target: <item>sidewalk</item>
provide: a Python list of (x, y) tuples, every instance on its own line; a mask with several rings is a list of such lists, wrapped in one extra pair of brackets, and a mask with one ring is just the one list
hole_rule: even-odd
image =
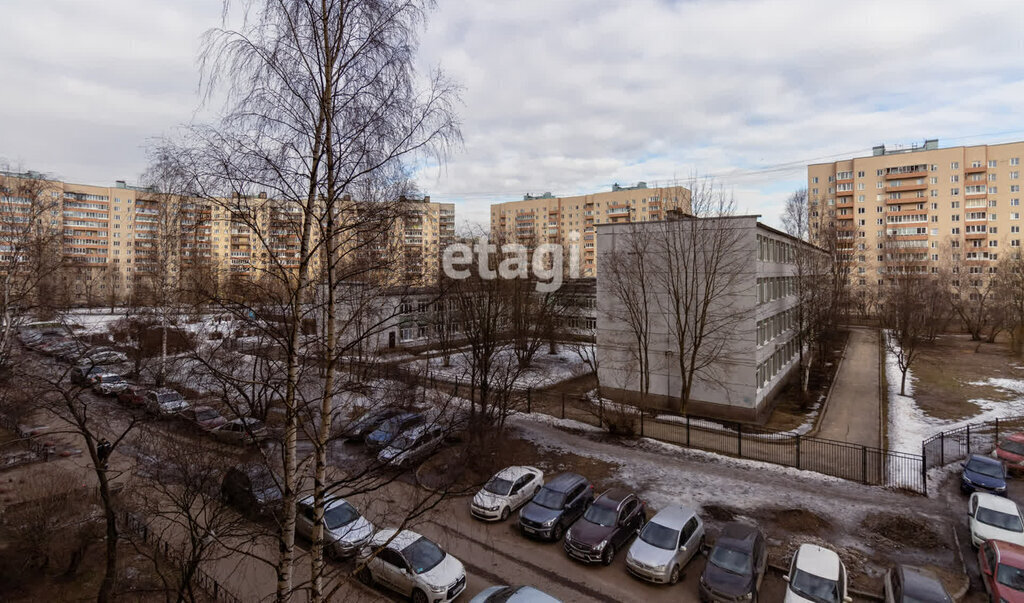
[(832, 396), (819, 425), (818, 438), (842, 441), (878, 448), (882, 447), (880, 430), (881, 404), (879, 397), (880, 360), (879, 355), (879, 335), (877, 329), (859, 328), (850, 328), (850, 335), (842, 364), (832, 386)]

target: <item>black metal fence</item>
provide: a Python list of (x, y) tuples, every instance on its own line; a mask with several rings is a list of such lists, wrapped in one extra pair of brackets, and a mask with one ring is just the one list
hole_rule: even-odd
[[(18, 444), (26, 448), (34, 454), (35, 458), (23, 462), (33, 462), (37, 460), (48, 461), (54, 453), (53, 447), (36, 438), (36, 435), (27, 432), (23, 430), (16, 420), (4, 414), (0, 414), (0, 426), (14, 432), (18, 439)], [(5, 466), (8, 468), (15, 466), (15, 464)], [(22, 461), (16, 464), (23, 464)]]
[(691, 416), (659, 411), (655, 414), (642, 412), (633, 407), (591, 400), (584, 397), (544, 392), (529, 392), (526, 412), (543, 412), (564, 419), (570, 419), (624, 434), (648, 437), (676, 445), (816, 472), (861, 483), (902, 489), (921, 494), (927, 494), (927, 475), (922, 456), (856, 444), (801, 435), (797, 433), (772, 430), (736, 423), (724, 423)]
[(922, 454), (925, 460), (925, 470), (965, 459), (972, 454), (988, 454), (993, 450), (1002, 436), (1017, 432), (1024, 431), (1024, 417), (1019, 416), (969, 424), (939, 433), (925, 440), (922, 444)]
[[(165, 558), (181, 567), (179, 554), (176, 548), (161, 537), (147, 525), (144, 519), (130, 512), (123, 512), (122, 517), (122, 527), (131, 532), (144, 543), (152, 546)], [(242, 603), (242, 599), (231, 593), (214, 578), (201, 568), (197, 566), (192, 578), (194, 584), (211, 596), (214, 601), (229, 603)]]

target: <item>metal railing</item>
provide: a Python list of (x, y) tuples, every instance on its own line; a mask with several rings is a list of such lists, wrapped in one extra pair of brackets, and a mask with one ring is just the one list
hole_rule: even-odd
[(1024, 430), (1024, 416), (1017, 416), (969, 424), (935, 434), (922, 442), (922, 453), (925, 465), (925, 470), (946, 465), (966, 458), (972, 454), (987, 454), (994, 450), (999, 441), (1001, 435)]
[[(141, 538), (143, 543), (153, 546), (165, 558), (181, 567), (181, 561), (176, 548), (167, 541), (163, 539), (140, 517), (128, 511), (122, 513), (122, 527), (133, 533), (136, 537)], [(214, 578), (200, 567), (196, 567), (192, 577), (193, 584), (198, 586), (211, 596), (214, 601), (229, 603), (242, 603), (242, 599), (230, 592)]]

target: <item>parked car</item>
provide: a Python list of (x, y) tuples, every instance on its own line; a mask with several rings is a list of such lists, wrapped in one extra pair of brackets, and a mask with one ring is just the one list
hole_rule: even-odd
[(98, 352), (94, 351), (87, 352), (79, 358), (78, 363), (81, 365), (106, 365), (123, 363), (128, 361), (127, 355), (113, 350), (103, 350)]
[(274, 512), (281, 506), (283, 496), (279, 485), (280, 481), (266, 466), (257, 464), (242, 464), (231, 468), (226, 472), (221, 489), (221, 496), (223, 500), (250, 516), (263, 515)]
[(564, 541), (564, 549), (570, 557), (588, 563), (600, 562), (606, 565), (610, 565), (617, 551), (624, 546), (640, 531), (647, 519), (645, 504), (634, 494), (622, 488), (612, 488), (602, 494), (587, 508), (582, 517), (573, 524), (566, 533)]
[(495, 520), (505, 521), (511, 513), (526, 504), (544, 486), (544, 473), (537, 468), (526, 466), (512, 466), (499, 471), (473, 498), (470, 507), (471, 514), (477, 518), (490, 521)]
[(789, 573), (784, 578), (788, 585), (783, 603), (838, 603), (853, 601), (848, 595), (848, 580), (845, 566), (835, 551), (813, 544), (802, 544), (792, 559)]
[(1024, 471), (1024, 432), (1012, 434), (1001, 440), (993, 452), (993, 456), (1004, 462), (1008, 470), (1012, 472), (1020, 472)]
[(705, 528), (701, 519), (694, 510), (681, 506), (671, 506), (660, 511), (646, 523), (629, 549), (626, 558), (626, 567), (631, 574), (648, 581), (658, 583), (675, 584), (680, 579), (683, 569), (703, 547), (705, 538)]
[(118, 394), (117, 398), (120, 403), (141, 407), (145, 406), (146, 395), (147, 389), (140, 386), (130, 385)]
[(978, 561), (984, 587), (989, 596), (989, 600), (995, 602), (1018, 603), (1024, 603), (1024, 547), (1014, 544), (990, 539), (979, 548)]
[(189, 408), (189, 403), (184, 399), (180, 393), (172, 389), (165, 388), (154, 390), (150, 390), (146, 395), (146, 408), (151, 412), (158, 415), (170, 415), (179, 413)]
[(339, 437), (351, 439), (356, 438), (364, 438), (370, 433), (378, 428), (384, 421), (396, 416), (405, 412), (403, 409), (391, 407), (385, 407), (383, 408), (369, 409), (356, 419), (349, 420), (339, 417), (335, 419), (338, 426), (337, 433)]
[[(337, 558), (351, 557), (372, 538), (374, 526), (343, 498), (336, 496), (326, 496), (323, 519), (325, 552)], [(312, 539), (315, 524), (314, 517), (314, 498), (310, 496), (299, 501), (297, 505), (296, 528), (298, 533), (308, 539)]]
[(469, 603), (561, 603), (560, 600), (531, 586), (492, 586), (482, 591), (471, 599)]
[(425, 417), (421, 413), (405, 412), (392, 417), (384, 421), (374, 430), (365, 437), (365, 441), (368, 446), (375, 449), (380, 449), (386, 447), (397, 437), (403, 432), (413, 427), (424, 423)]
[(70, 379), (71, 383), (77, 385), (85, 387), (90, 387), (100, 375), (106, 372), (102, 367), (73, 367), (70, 372)]
[(227, 421), (216, 409), (210, 406), (200, 405), (184, 410), (181, 414), (187, 420), (194, 423), (202, 429), (208, 431), (224, 425)]
[(987, 492), (1006, 496), (1006, 468), (1002, 461), (998, 459), (976, 454), (970, 456), (964, 464), (961, 479), (961, 491), (965, 493), (977, 492)]
[(92, 386), (93, 391), (99, 394), (109, 396), (118, 394), (128, 388), (129, 384), (121, 375), (114, 373), (100, 373), (94, 380)]
[(78, 345), (75, 340), (65, 339), (60, 339), (45, 345), (40, 349), (49, 356), (59, 356), (66, 351), (74, 348)]
[[(462, 563), (430, 540), (413, 531), (405, 530), (398, 533), (393, 529), (387, 529), (379, 532), (372, 537), (370, 546), (364, 547), (359, 551), (359, 562), (366, 565), (358, 574), (360, 579), (367, 584), (379, 583), (416, 603), (434, 603), (452, 601), (462, 593), (466, 586), (466, 573)], [(370, 558), (373, 550), (379, 550), (375, 557)]]
[(241, 417), (227, 422), (211, 431), (215, 438), (228, 443), (245, 444), (253, 444), (258, 443), (267, 437), (267, 431), (263, 422), (251, 417)]
[(707, 562), (700, 578), (699, 587), (701, 602), (720, 601), (739, 601), (756, 600), (766, 570), (768, 557), (765, 537), (762, 531), (755, 526), (739, 522), (733, 522), (726, 524), (709, 553)]
[(424, 459), (444, 441), (444, 429), (438, 424), (422, 424), (414, 427), (394, 438), (389, 445), (382, 449), (378, 455), (378, 461), (385, 464), (389, 464), (398, 467), (406, 466)]
[(970, 496), (968, 509), (970, 533), (973, 547), (979, 547), (984, 541), (992, 539), (1000, 540), (1024, 546), (1024, 523), (1022, 519), (1020, 510), (1015, 502), (1006, 498), (986, 493), (976, 492)]
[(87, 345), (80, 342), (74, 342), (73, 345), (61, 348), (55, 355), (61, 360), (67, 362), (71, 362), (77, 359), (82, 352), (87, 349)]
[(560, 540), (566, 529), (582, 515), (594, 499), (594, 486), (584, 477), (574, 473), (562, 473), (545, 484), (519, 512), (519, 524), (521, 532), (526, 535), (549, 539), (556, 541)]
[(953, 600), (935, 574), (925, 569), (904, 565), (899, 565), (888, 570), (885, 576), (884, 585), (884, 595), (886, 603), (915, 603), (919, 602), (936, 603), (953, 603)]

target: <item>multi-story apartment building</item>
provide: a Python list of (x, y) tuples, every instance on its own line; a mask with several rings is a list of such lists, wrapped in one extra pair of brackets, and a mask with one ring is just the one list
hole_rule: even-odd
[[(674, 407), (681, 396), (679, 324), (687, 324), (686, 336), (695, 341), (695, 326), (701, 321), (703, 297), (687, 297), (678, 288), (674, 294), (668, 282), (703, 283), (704, 264), (693, 264), (668, 253), (685, 254), (690, 241), (716, 240), (720, 251), (703, 258), (705, 262), (713, 262), (718, 290), (708, 305), (707, 329), (694, 357), (687, 360), (697, 367), (686, 412), (698, 415), (733, 420), (762, 422), (768, 418), (778, 391), (798, 372), (796, 259), (798, 251), (825, 254), (816, 247), (758, 222), (756, 215), (723, 218), (686, 219), (647, 223), (633, 229), (609, 223), (598, 228), (601, 262), (611, 261), (617, 249), (635, 250), (628, 237), (645, 236), (643, 263), (648, 266), (646, 290), (650, 320), (646, 338), (650, 377), (647, 395), (642, 399), (637, 336), (620, 292), (622, 283), (613, 284), (598, 268), (597, 280), (596, 351), (601, 389), (614, 397), (655, 406)], [(672, 314), (673, 300), (679, 298), (681, 302), (683, 321)], [(694, 348), (692, 340), (682, 346), (688, 356)], [(628, 285), (640, 291), (639, 277)], [(674, 268), (681, 272), (674, 277), (667, 272)]]
[[(62, 260), (59, 278), (66, 303), (81, 305), (124, 303), (141, 288), (152, 285), (146, 279), (162, 271), (177, 275), (191, 267), (225, 283), (233, 277), (256, 277), (273, 265), (285, 269), (298, 268), (301, 212), (297, 206), (267, 198), (265, 194), (214, 201), (165, 195), (119, 181), (112, 187), (77, 184), (50, 179), (36, 172), (0, 173), (1, 214), (22, 222), (29, 206), (41, 206), (35, 221), (50, 231)], [(393, 256), (392, 283), (421, 284), (437, 275), (441, 247), (454, 239), (454, 204), (430, 202), (429, 196), (421, 200), (399, 199), (398, 219), (392, 220), (388, 243), (381, 248)], [(13, 239), (25, 235), (6, 228), (0, 250), (14, 248), (21, 244)], [(313, 260), (314, 273), (320, 262)]]
[(525, 195), (523, 200), (491, 205), (491, 236), (529, 246), (543, 243), (578, 244), (581, 250), (580, 276), (594, 276), (596, 272), (596, 227), (601, 224), (654, 221), (664, 219), (669, 211), (680, 210), (685, 213), (690, 213), (690, 190), (680, 186), (648, 188), (645, 182), (639, 182), (636, 186), (626, 187), (615, 185), (611, 191), (568, 197), (556, 197), (548, 193), (538, 196)]
[(1021, 248), (1021, 159), (1024, 155), (1024, 142), (940, 148), (937, 140), (928, 140), (921, 146), (894, 149), (878, 146), (867, 156), (808, 166), (808, 203), (810, 235), (813, 242), (833, 232), (850, 261), (853, 290), (860, 296), (869, 298), (871, 289), (884, 283), (887, 271), (898, 270), (928, 273), (939, 272), (946, 262), (969, 262), (971, 272), (991, 273), (1000, 255)]

